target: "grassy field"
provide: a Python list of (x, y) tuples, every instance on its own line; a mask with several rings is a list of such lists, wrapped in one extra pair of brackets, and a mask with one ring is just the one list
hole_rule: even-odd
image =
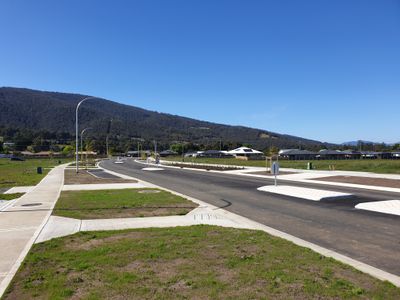
[(14, 193), (10, 194), (0, 194), (0, 200), (12, 200), (20, 197), (25, 193)]
[[(71, 161), (71, 159), (29, 159), (25, 161), (12, 161), (8, 159), (0, 159), (0, 188), (19, 186), (24, 186), (35, 185), (48, 173), (49, 169), (47, 169), (58, 165), (59, 160), (63, 163)], [(43, 174), (37, 174), (37, 167), (43, 167)]]
[[(400, 174), (400, 160), (385, 160), (379, 159), (371, 160), (319, 160), (295, 161), (283, 160), (279, 161), (281, 167), (286, 168), (307, 169), (307, 162), (312, 162), (315, 169), (318, 170), (329, 170), (329, 166), (335, 165), (335, 170), (358, 171), (368, 172)], [(218, 164), (248, 166), (266, 167), (266, 163), (264, 160), (260, 161), (246, 161), (233, 158), (221, 158), (223, 159), (215, 158), (186, 158), (185, 161), (189, 162)], [(162, 158), (167, 160), (182, 161), (181, 157)]]
[(5, 299), (212, 299), (400, 299), (400, 290), (389, 283), (380, 281), (336, 261), (322, 256), (308, 249), (299, 247), (287, 241), (267, 235), (263, 232), (200, 225), (188, 227), (140, 229), (121, 231), (84, 232), (34, 245), (22, 265), (4, 296)]
[[(174, 215), (185, 215), (198, 205), (188, 200), (165, 191), (153, 189), (122, 189), (120, 190), (75, 191), (63, 191), (57, 202), (53, 214), (55, 215), (79, 219), (97, 219), (110, 218), (133, 217), (159, 216)], [(157, 193), (148, 193), (148, 191), (157, 191)]]

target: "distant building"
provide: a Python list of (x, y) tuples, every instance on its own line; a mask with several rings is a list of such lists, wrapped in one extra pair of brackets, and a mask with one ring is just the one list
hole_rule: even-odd
[(392, 152), (391, 158), (394, 159), (400, 159), (400, 152)]
[(6, 150), (14, 150), (15, 148), (15, 143), (11, 142), (4, 142), (3, 144), (3, 148)]
[(345, 150), (341, 152), (343, 153), (345, 158), (348, 159), (360, 159), (361, 157), (361, 152), (353, 150)]
[(376, 159), (378, 158), (378, 154), (377, 152), (369, 151), (362, 151), (360, 152), (361, 154), (361, 158), (366, 159)]
[(151, 151), (147, 150), (142, 150), (138, 151), (134, 150), (136, 151), (127, 151), (126, 154), (127, 157), (139, 157), (143, 154), (147, 156), (150, 156), (151, 155)]
[(321, 150), (320, 150), (316, 156), (317, 159), (333, 160), (344, 159), (346, 157), (344, 153), (338, 150), (334, 150), (325, 149)]
[(163, 157), (174, 156), (178, 155), (178, 153), (174, 151), (170, 150), (164, 150), (166, 151), (162, 151), (159, 153), (160, 157)]
[(213, 158), (231, 158), (235, 157), (231, 154), (224, 151), (214, 150), (208, 150), (197, 154), (196, 156), (193, 155), (193, 157), (198, 157)]
[(22, 155), (25, 157), (35, 158), (46, 157), (60, 157), (63, 155), (62, 152), (61, 152), (43, 151), (35, 153), (28, 151), (22, 151), (21, 154)]
[(238, 159), (249, 160), (261, 160), (265, 158), (264, 154), (260, 151), (256, 150), (246, 147), (240, 147), (233, 150), (227, 152), (227, 153), (232, 155)]
[(307, 151), (309, 150), (291, 149), (281, 149), (278, 154), (280, 158), (291, 160), (310, 160), (315, 159), (317, 154), (315, 152)]

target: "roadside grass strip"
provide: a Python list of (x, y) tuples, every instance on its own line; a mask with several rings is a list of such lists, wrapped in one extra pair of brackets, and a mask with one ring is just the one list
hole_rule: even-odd
[[(28, 159), (25, 161), (13, 161), (4, 159), (0, 159), (0, 188), (6, 187), (23, 186), (33, 186), (37, 184), (40, 180), (44, 178), (52, 167), (59, 165), (59, 163), (65, 163), (71, 160), (69, 159)], [(37, 167), (42, 167), (42, 174), (37, 174)]]
[(118, 231), (84, 232), (34, 245), (4, 295), (4, 299), (191, 299), (352, 299), (358, 298), (369, 299), (400, 299), (400, 289), (387, 282), (378, 280), (351, 267), (279, 238), (273, 237), (261, 231), (198, 225), (199, 226), (164, 228), (153, 228)]
[(400, 200), (388, 200), (384, 201), (380, 201), (372, 202), (360, 203), (355, 206), (356, 209), (359, 209), (371, 211), (388, 214), (391, 214), (400, 216)]
[(0, 194), (0, 200), (11, 200), (19, 198), (23, 195), (25, 194), (23, 193), (3, 193), (5, 194)]
[(276, 186), (272, 185), (268, 185), (257, 188), (257, 190), (265, 192), (278, 194), (293, 197), (314, 201), (330, 200), (347, 198), (352, 197), (352, 194), (330, 191), (300, 187), (280, 185)]
[[(64, 175), (64, 184), (67, 185), (95, 184), (112, 184), (122, 183), (120, 184), (127, 183), (137, 183), (137, 180), (129, 180), (118, 177), (105, 172), (100, 169), (91, 170), (93, 171), (82, 170), (78, 173), (74, 170), (70, 170), (66, 169)], [(102, 174), (104, 177), (97, 176)]]
[[(141, 189), (118, 189), (87, 191), (63, 191), (54, 208), (53, 215), (78, 219), (99, 219), (122, 218), (157, 216), (184, 215), (198, 206), (196, 204), (182, 197), (173, 194), (169, 192), (156, 189)], [(158, 191), (156, 193), (148, 191)]]

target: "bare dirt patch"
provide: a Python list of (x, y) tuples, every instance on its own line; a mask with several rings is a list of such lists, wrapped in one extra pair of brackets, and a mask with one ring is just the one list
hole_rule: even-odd
[(383, 187), (400, 188), (400, 180), (393, 179), (379, 178), (362, 177), (356, 176), (332, 176), (328, 177), (324, 177), (311, 179), (314, 180), (323, 181), (336, 182), (347, 183), (364, 185), (379, 186)]
[(137, 183), (137, 181), (136, 180), (132, 180), (120, 178), (100, 178), (96, 177), (89, 173), (85, 170), (81, 170), (78, 174), (73, 170), (67, 170), (69, 169), (65, 170), (64, 180), (64, 184), (66, 185), (83, 184), (98, 184), (119, 183)]

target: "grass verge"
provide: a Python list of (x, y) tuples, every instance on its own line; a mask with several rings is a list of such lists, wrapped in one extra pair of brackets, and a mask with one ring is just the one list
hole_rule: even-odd
[[(24, 161), (12, 161), (8, 159), (0, 159), (0, 188), (19, 186), (26, 186), (35, 185), (42, 179), (46, 176), (49, 171), (49, 169), (60, 164), (57, 162), (65, 163), (71, 161), (71, 159), (28, 159)], [(42, 174), (37, 174), (37, 167), (41, 167), (44, 168)]]
[(68, 185), (77, 184), (96, 184), (119, 183), (135, 183), (139, 182), (137, 180), (133, 180), (120, 178), (114, 177), (116, 178), (99, 178), (89, 174), (87, 170), (80, 170), (78, 174), (77, 174), (75, 170), (67, 169), (66, 168), (64, 175), (64, 184)]
[(16, 199), (22, 196), (23, 195), (25, 194), (23, 193), (13, 193), (11, 194), (0, 194), (0, 200), (11, 200)]
[[(60, 196), (53, 212), (54, 215), (79, 219), (97, 219), (110, 218), (133, 217), (164, 216), (171, 215), (182, 215), (186, 214), (198, 205), (188, 200), (165, 191), (154, 189), (121, 189), (119, 190), (74, 191), (63, 191)], [(157, 191), (153, 194), (151, 191)]]
[(380, 281), (332, 259), (326, 258), (308, 249), (300, 247), (282, 239), (271, 236), (263, 232), (201, 225), (188, 227), (139, 229), (122, 231), (84, 232), (34, 245), (22, 265), (4, 296), (5, 299), (201, 299), (377, 299), (400, 299), (400, 290), (389, 283)]
[[(400, 174), (400, 160), (391, 160), (377, 159), (373, 160), (363, 159), (358, 160), (309, 160), (297, 161), (281, 160), (279, 161), (280, 167), (284, 168), (307, 169), (307, 162), (312, 162), (315, 169), (318, 170), (329, 170), (329, 166), (334, 166), (335, 170), (352, 171), (358, 171), (379, 173), (386, 174)], [(235, 165), (242, 166), (266, 167), (266, 162), (263, 160), (246, 161), (238, 159), (232, 158), (186, 158), (185, 161), (189, 162), (213, 164)], [(180, 162), (182, 157), (169, 157), (162, 159)]]

